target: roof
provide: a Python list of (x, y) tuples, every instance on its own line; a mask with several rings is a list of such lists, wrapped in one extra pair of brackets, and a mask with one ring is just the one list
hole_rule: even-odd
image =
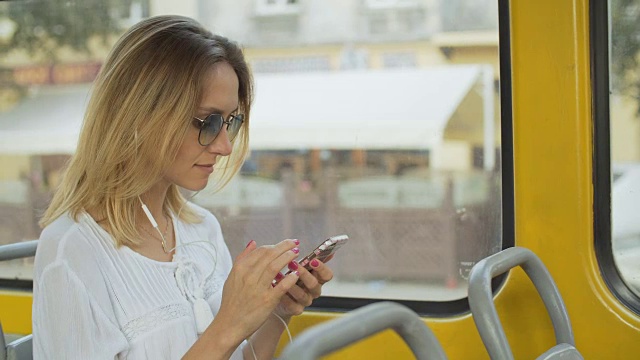
[[(251, 116), (250, 143), (252, 149), (404, 149), (428, 149), (441, 142), (447, 122), (478, 78), (481, 70), (481, 66), (462, 65), (419, 69), (403, 69), (282, 74), (256, 74), (255, 79), (255, 98)], [(0, 114), (0, 153), (37, 154), (70, 153), (74, 151), (88, 97), (89, 86), (67, 86), (43, 87), (36, 89), (13, 110)]]
[(37, 154), (72, 153), (75, 148), (88, 98), (89, 86), (85, 85), (76, 85), (72, 86), (58, 86), (34, 87), (23, 101), (10, 111), (5, 113), (0, 113), (0, 153)]
[(302, 149), (309, 148), (332, 149), (427, 149), (442, 141), (444, 129), (448, 121), (479, 75), (480, 66), (448, 66), (428, 69), (408, 69), (322, 73), (318, 72), (295, 75), (262, 75), (256, 78), (256, 94), (252, 110), (250, 140), (252, 149)]

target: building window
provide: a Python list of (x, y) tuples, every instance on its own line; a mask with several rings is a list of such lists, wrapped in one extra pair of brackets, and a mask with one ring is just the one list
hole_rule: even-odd
[(326, 56), (307, 56), (309, 57), (287, 58), (272, 58), (256, 59), (252, 61), (252, 68), (255, 73), (271, 73), (294, 72), (323, 71), (331, 70), (330, 59)]
[(408, 9), (388, 9), (371, 11), (368, 15), (367, 23), (368, 27), (368, 33), (371, 35), (396, 35), (421, 34), (425, 32), (426, 19), (424, 10), (420, 8)]
[(396, 52), (394, 53), (388, 53), (382, 54), (382, 63), (384, 68), (412, 68), (417, 66), (416, 54), (412, 52)]
[(298, 13), (300, 9), (298, 0), (258, 0), (256, 4), (256, 9), (255, 14), (258, 16), (289, 15), (293, 15)]

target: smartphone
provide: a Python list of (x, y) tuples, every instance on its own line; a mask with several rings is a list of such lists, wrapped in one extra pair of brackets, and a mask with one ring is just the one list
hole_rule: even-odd
[(329, 238), (325, 240), (320, 244), (310, 253), (302, 259), (298, 261), (298, 264), (304, 267), (308, 270), (311, 270), (310, 262), (315, 259), (317, 259), (323, 262), (330, 256), (336, 252), (341, 246), (348, 242), (349, 238), (347, 235), (336, 235)]

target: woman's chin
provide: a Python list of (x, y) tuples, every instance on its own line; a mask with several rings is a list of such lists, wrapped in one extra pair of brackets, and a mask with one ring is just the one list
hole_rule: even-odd
[(207, 185), (208, 183), (208, 179), (204, 180), (206, 181), (198, 182), (192, 182), (188, 183), (178, 184), (177, 185), (186, 190), (196, 192), (203, 190)]

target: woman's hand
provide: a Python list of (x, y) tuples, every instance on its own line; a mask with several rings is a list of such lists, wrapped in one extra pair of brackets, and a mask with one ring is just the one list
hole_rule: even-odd
[[(284, 318), (289, 318), (294, 315), (298, 315), (302, 313), (306, 307), (310, 306), (314, 299), (318, 298), (321, 294), (322, 285), (329, 281), (333, 278), (333, 272), (327, 265), (316, 259), (310, 262), (312, 269), (311, 273), (303, 267), (290, 267), (290, 269), (299, 271), (299, 281), (293, 286), (289, 290), (281, 299), (277, 307), (275, 313)], [(276, 279), (277, 286), (290, 275), (284, 276), (280, 274)]]
[(234, 265), (224, 285), (220, 310), (208, 330), (216, 323), (223, 323), (226, 335), (238, 344), (249, 336), (261, 326), (274, 310), (281, 300), (295, 285), (299, 278), (298, 272), (294, 271), (286, 276), (275, 286), (271, 283), (280, 270), (293, 262), (299, 251), (297, 247), (300, 241), (287, 239), (275, 245), (258, 247), (254, 241), (250, 242), (245, 250), (237, 257)]

